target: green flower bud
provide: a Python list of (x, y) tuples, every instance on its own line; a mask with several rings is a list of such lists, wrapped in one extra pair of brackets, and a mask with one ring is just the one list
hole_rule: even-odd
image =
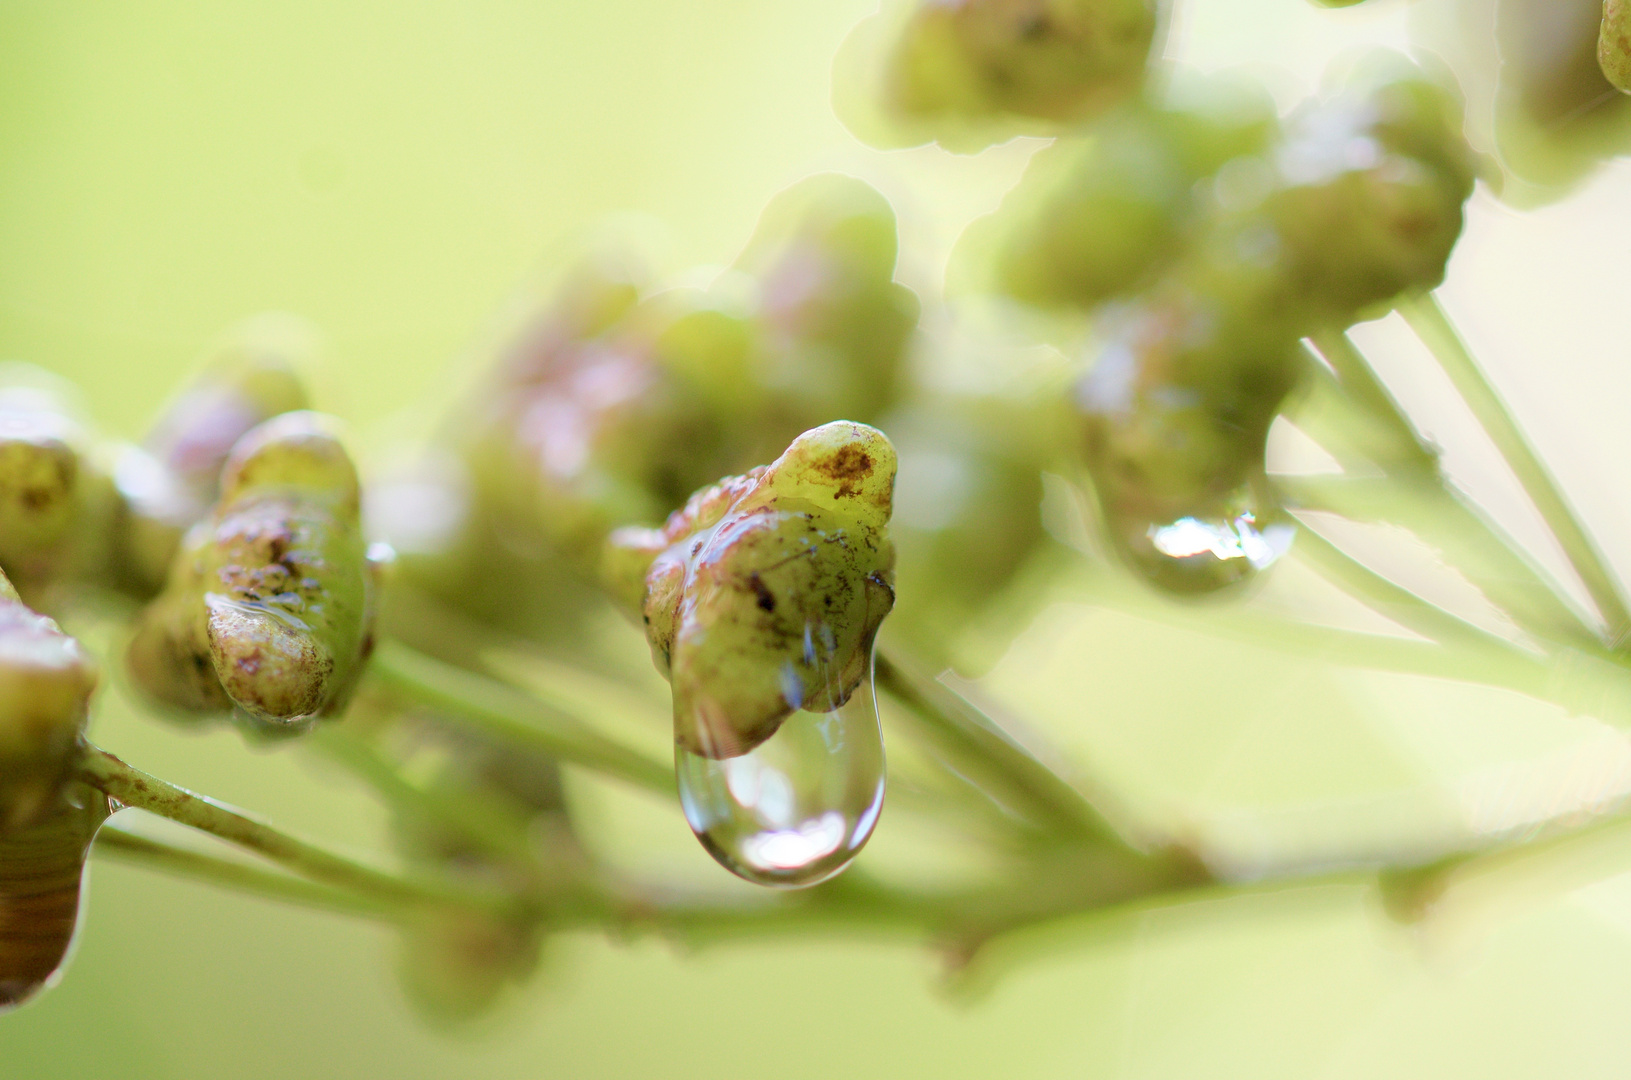
[(91, 453), (91, 441), (70, 385), (47, 373), (25, 365), (0, 365), (0, 567), (33, 603), (43, 587), (89, 566), (104, 540), (105, 487)]
[(896, 220), (892, 207), (882, 195), (863, 181), (826, 173), (799, 182), (771, 199), (736, 267), (758, 279), (758, 318), (765, 335), (759, 378), (775, 401), (764, 423), (772, 442), (755, 450), (777, 450), (799, 431), (840, 416), (872, 420), (893, 404), (900, 392), (906, 349), (920, 312), (916, 294), (893, 280), (897, 254)]
[[(417, 776), (426, 790), (479, 809), (485, 819), (514, 823), (516, 835), (534, 839), (533, 849), (507, 855), (471, 841), (467, 835), (428, 816), (403, 812), (392, 821), (394, 844), (409, 862), (488, 887), (499, 886), (525, 896), (557, 885), (559, 872), (583, 857), (571, 833), (557, 764), (553, 759), (446, 730), (434, 715), (413, 714), (403, 718), (405, 743), (413, 748), (400, 767)], [(433, 911), (403, 924), (398, 973), (407, 996), (427, 1018), (441, 1025), (469, 1022), (496, 1007), (506, 990), (529, 979), (539, 966), (544, 936), (538, 917), (522, 913), (509, 919), (490, 913)]]
[(873, 636), (893, 604), (893, 547), (887, 535), (896, 467), (895, 450), (881, 431), (841, 420), (804, 433), (771, 465), (701, 491), (660, 530), (620, 530), (609, 543), (629, 550), (607, 558), (626, 590), (628, 564), (652, 554), (641, 605), (654, 660), (672, 683), (677, 745), (714, 759), (742, 755), (769, 738), (794, 710), (828, 711), (842, 705), (867, 673)]
[(1091, 308), (1111, 297), (1137, 291), (1179, 254), (1186, 236), (1197, 226), (1196, 183), (1230, 160), (1262, 151), (1278, 127), (1273, 104), (1260, 89), (1215, 78), (1186, 95), (1200, 100), (1170, 108), (1137, 102), (1114, 110), (1076, 137), (1065, 138), (1035, 154), (1021, 180), (994, 213), (973, 223), (958, 245), (950, 274), (967, 288), (996, 290), (1031, 305)]
[(1399, 58), (1382, 55), (1354, 80), (1358, 84), (1342, 96), (1315, 105), (1298, 116), (1275, 158), (1280, 183), (1256, 211), (1268, 222), (1285, 255), (1286, 269), (1327, 320), (1344, 326), (1409, 291), (1425, 291), (1439, 284), (1463, 223), (1462, 205), (1473, 191), (1473, 157), (1461, 134), (1461, 108), (1453, 93), (1421, 76), (1418, 69)]
[(1290, 543), (1289, 525), (1267, 499), (1263, 468), (1267, 431), (1299, 369), (1295, 337), (1266, 335), (1254, 321), (1232, 326), (1228, 309), (1213, 309), (1194, 293), (1130, 314), (1076, 390), (1080, 445), (1109, 543), (1128, 564), (1162, 588), (1181, 593), (1208, 592), (1244, 580), (1274, 561)]
[(1085, 118), (1135, 92), (1141, 83), (1156, 24), (1155, 6), (1143, 0), (934, 0), (885, 11), (858, 27), (840, 54), (835, 82), (857, 81), (876, 101), (881, 123), (840, 99), (840, 116), (864, 140), (880, 146), (905, 145), (935, 139), (952, 149), (973, 150), (1016, 134), (1051, 134), (1064, 124)]
[(97, 681), (95, 664), (75, 639), (63, 634), (54, 621), (29, 610), (6, 579), (0, 575), (0, 836), (35, 823), (55, 804), (76, 763), (90, 695)]
[(1623, 93), (1631, 93), (1631, 4), (1624, 0), (1604, 0), (1602, 20), (1600, 25), (1597, 56), (1601, 70), (1610, 83)]
[(372, 646), (372, 573), (360, 527), (356, 471), (326, 418), (312, 412), (286, 413), (253, 429), (235, 446), (222, 472), (221, 499), (212, 514), (189, 533), (165, 590), (143, 614), (126, 659), (134, 678), (156, 699), (184, 710), (219, 711), (233, 704), (263, 729), (296, 728), (342, 705)]
[(97, 830), (110, 813), (107, 797), (85, 785), (74, 783), (53, 796), (43, 815), (27, 828), (0, 834), (0, 1013), (16, 1007), (44, 988), (66, 959), (77, 925), (86, 857)]
[(217, 499), (220, 470), (234, 444), (251, 429), (276, 415), (309, 408), (308, 396), (298, 372), (316, 351), (316, 331), (303, 321), (288, 315), (266, 314), (249, 319), (228, 331), (213, 349), (202, 372), (167, 408), (142, 446), (122, 449), (112, 469), (119, 505), (113, 525), (112, 565), (116, 583), (138, 597), (151, 597), (161, 588), (186, 530), (205, 515)]

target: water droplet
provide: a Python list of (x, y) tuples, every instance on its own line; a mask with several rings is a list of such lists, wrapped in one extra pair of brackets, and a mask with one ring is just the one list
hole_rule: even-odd
[(822, 882), (846, 868), (870, 837), (882, 807), (885, 785), (885, 760), (870, 664), (868, 673), (841, 707), (827, 712), (794, 711), (771, 738), (747, 754), (723, 759), (706, 758), (676, 746), (676, 767), (683, 810), (695, 836), (719, 863), (746, 880), (766, 886), (801, 887)]
[(1212, 592), (1250, 579), (1276, 562), (1291, 546), (1297, 529), (1294, 521), (1275, 510), (1265, 515), (1239, 505), (1216, 515), (1182, 516), (1166, 521), (1110, 520), (1111, 535), (1129, 563), (1155, 585), (1171, 592), (1189, 594)]

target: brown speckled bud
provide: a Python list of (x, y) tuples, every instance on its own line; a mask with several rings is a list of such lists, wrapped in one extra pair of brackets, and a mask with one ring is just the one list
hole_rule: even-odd
[(186, 711), (219, 711), (232, 703), (263, 727), (298, 726), (342, 704), (370, 649), (373, 578), (359, 524), (357, 474), (327, 417), (296, 411), (270, 420), (239, 440), (222, 473), (222, 500), (210, 517), (190, 531), (165, 591), (144, 614), (126, 658), (134, 677), (155, 698)]
[[(867, 672), (873, 637), (893, 604), (893, 548), (887, 536), (896, 464), (895, 451), (881, 431), (840, 420), (804, 433), (772, 465), (701, 491), (660, 532), (668, 544), (650, 561), (642, 612), (654, 659), (672, 682), (677, 744), (693, 753), (718, 758), (742, 755), (769, 738), (794, 710), (828, 711), (844, 703)], [(623, 530), (614, 539), (630, 564), (657, 547), (655, 535)]]
[(1622, 93), (1631, 93), (1631, 3), (1626, 0), (1605, 0), (1598, 44), (1598, 61), (1605, 77)]

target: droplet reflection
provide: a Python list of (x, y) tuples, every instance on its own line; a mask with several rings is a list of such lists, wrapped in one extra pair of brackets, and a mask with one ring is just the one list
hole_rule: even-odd
[(1235, 514), (1211, 518), (1184, 516), (1168, 522), (1131, 521), (1112, 522), (1113, 532), (1129, 562), (1156, 585), (1171, 592), (1195, 594), (1209, 592), (1242, 582), (1272, 565), (1290, 549), (1297, 528), (1292, 520), (1276, 515), (1263, 524), (1250, 509)]
[(813, 885), (836, 875), (854, 858), (871, 835), (881, 811), (885, 786), (885, 761), (871, 669), (843, 706), (828, 712), (794, 711), (770, 739), (745, 755), (713, 760), (676, 747), (676, 768), (683, 810), (694, 833), (717, 862), (747, 880), (767, 886), (798, 887)]

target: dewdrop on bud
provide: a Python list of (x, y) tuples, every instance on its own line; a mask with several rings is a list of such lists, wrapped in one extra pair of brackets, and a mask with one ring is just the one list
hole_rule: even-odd
[(220, 711), (236, 705), (260, 732), (299, 728), (343, 703), (371, 648), (373, 572), (359, 524), (359, 484), (354, 466), (334, 433), (333, 421), (316, 413), (294, 412), (279, 416), (250, 431), (234, 448), (222, 473), (221, 500), (210, 517), (190, 530), (165, 591), (144, 612), (126, 658), (133, 677), (154, 697), (183, 711)]
[(701, 491), (660, 530), (622, 530), (611, 538), (606, 571), (627, 597), (632, 567), (649, 558), (642, 607), (654, 659), (673, 685), (677, 770), (683, 807), (694, 833), (720, 864), (752, 882), (788, 886), (811, 885), (842, 870), (866, 842), (881, 810), (884, 762), (872, 678), (872, 645), (877, 629), (893, 604), (893, 548), (887, 536), (896, 463), (894, 449), (881, 431), (841, 420), (804, 433), (772, 465)]

